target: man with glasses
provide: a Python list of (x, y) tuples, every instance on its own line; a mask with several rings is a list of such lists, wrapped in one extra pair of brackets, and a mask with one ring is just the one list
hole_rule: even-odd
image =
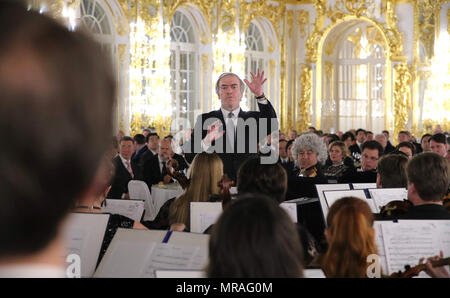
[(363, 142), (361, 149), (362, 152), (361, 157), (361, 167), (356, 170), (345, 175), (339, 180), (339, 183), (375, 183), (377, 179), (377, 173), (376, 171), (378, 160), (381, 156), (383, 152), (383, 148), (380, 143), (374, 140)]

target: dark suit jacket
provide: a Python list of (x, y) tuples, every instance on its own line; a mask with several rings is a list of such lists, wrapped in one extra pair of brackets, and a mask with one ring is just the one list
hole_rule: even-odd
[(135, 162), (131, 161), (131, 167), (133, 171), (134, 177), (133, 179), (130, 174), (123, 164), (121, 159), (119, 155), (112, 159), (115, 167), (115, 173), (111, 187), (111, 188), (106, 198), (121, 199), (123, 193), (128, 193), (128, 184), (130, 180), (134, 179), (139, 180), (140, 178), (140, 170), (138, 166)]
[(131, 160), (135, 161), (138, 165), (140, 160), (140, 159), (145, 152), (149, 151), (147, 146), (145, 144), (143, 147), (138, 150), (134, 152), (131, 158)]
[(338, 179), (338, 183), (376, 183), (377, 177), (377, 172), (375, 171), (367, 171), (359, 172), (355, 169), (351, 169), (353, 170), (348, 171), (342, 176)]
[(140, 176), (143, 180), (143, 176), (144, 164), (150, 159), (154, 156), (158, 155), (157, 154), (153, 154), (151, 150), (146, 150), (140, 157), (138, 163), (138, 165), (140, 169), (141, 173), (140, 172)]
[[(236, 174), (241, 164), (250, 157), (257, 154), (257, 145), (268, 135), (272, 132), (278, 129), (278, 124), (271, 126), (271, 119), (277, 119), (276, 113), (269, 101), (267, 104), (258, 103), (260, 112), (254, 111), (250, 111), (246, 112), (241, 109), (238, 115), (239, 121), (245, 121), (249, 119), (255, 119), (256, 131), (250, 131), (248, 126), (243, 130), (238, 121), (238, 123), (237, 131), (245, 132), (245, 138), (244, 143), (238, 139), (237, 144), (231, 154), (226, 151), (228, 141), (225, 133), (224, 135), (213, 142), (209, 151), (214, 150), (222, 160), (224, 165), (224, 172), (232, 179), (236, 181)], [(197, 118), (195, 126), (189, 141), (184, 144), (183, 147), (187, 161), (191, 163), (196, 154), (202, 152), (201, 141), (207, 134), (207, 127), (217, 120), (221, 120), (223, 129), (227, 128), (221, 109), (202, 114)], [(260, 126), (260, 119), (266, 119), (267, 123), (266, 129)], [(244, 150), (235, 150), (243, 147)]]
[(160, 168), (158, 155), (154, 155), (154, 156), (147, 160), (144, 165), (143, 170), (143, 179), (147, 184), (151, 192), (151, 186), (160, 182), (163, 181), (163, 177)]
[(407, 213), (398, 217), (398, 219), (430, 219), (428, 220), (437, 219), (443, 219), (450, 220), (450, 213), (442, 205), (430, 204), (423, 204), (425, 205), (414, 206), (409, 209)]

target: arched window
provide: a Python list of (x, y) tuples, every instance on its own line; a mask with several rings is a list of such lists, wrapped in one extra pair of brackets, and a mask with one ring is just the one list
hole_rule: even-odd
[(196, 42), (192, 25), (188, 18), (181, 11), (176, 11), (172, 19), (170, 37), (171, 35), (171, 54), (170, 58), (171, 78), (171, 90), (173, 113), (173, 118), (175, 126), (170, 129), (175, 132), (179, 131), (182, 127), (184, 119), (187, 119), (190, 123), (194, 122), (195, 110), (199, 109), (199, 100), (196, 101), (195, 84), (195, 75), (197, 66), (196, 51)]
[(81, 26), (85, 27), (88, 30), (94, 35), (95, 39), (101, 43), (104, 50), (112, 56), (113, 54), (113, 38), (112, 33), (111, 24), (108, 19), (108, 15), (106, 13), (104, 9), (98, 0), (82, 0), (80, 4), (80, 16)]
[[(265, 48), (263, 40), (263, 36), (260, 30), (257, 25), (251, 22), (247, 30), (246, 35), (245, 70), (246, 78), (251, 78), (250, 71), (256, 74), (258, 67), (260, 70), (264, 70), (266, 65), (266, 59), (267, 55), (265, 52)], [(241, 104), (245, 109), (256, 110), (256, 101), (253, 95), (247, 87), (244, 96), (243, 101)]]
[[(363, 128), (377, 132), (381, 132), (385, 127), (385, 97), (384, 82), (385, 71), (384, 42), (378, 30), (368, 24), (360, 24), (348, 30), (338, 42), (338, 46), (336, 65), (336, 78), (337, 88), (335, 106), (337, 115), (337, 130), (344, 131), (354, 128)], [(323, 129), (331, 129), (328, 127)]]

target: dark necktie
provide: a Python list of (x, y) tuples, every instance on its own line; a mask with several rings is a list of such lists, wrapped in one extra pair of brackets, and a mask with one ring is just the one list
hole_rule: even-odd
[(162, 161), (162, 166), (163, 164), (161, 174), (163, 178), (166, 174), (167, 176), (167, 173), (166, 162), (164, 161)]

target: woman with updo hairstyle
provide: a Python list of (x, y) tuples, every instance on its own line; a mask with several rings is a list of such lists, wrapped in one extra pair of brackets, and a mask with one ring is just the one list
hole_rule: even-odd
[(352, 197), (345, 197), (336, 201), (330, 208), (327, 217), (327, 228), (325, 233), (328, 244), (328, 249), (321, 261), (323, 271), (326, 277), (339, 278), (367, 278), (367, 268), (371, 263), (367, 261), (367, 257), (372, 254), (377, 254), (377, 249), (375, 239), (375, 231), (373, 227), (373, 216), (369, 205), (364, 201), (358, 198)]
[(208, 278), (294, 278), (303, 277), (303, 271), (302, 248), (295, 225), (286, 212), (274, 200), (259, 194), (248, 194), (237, 197), (224, 211), (217, 222), (213, 227), (209, 245), (209, 263), (206, 270)]

